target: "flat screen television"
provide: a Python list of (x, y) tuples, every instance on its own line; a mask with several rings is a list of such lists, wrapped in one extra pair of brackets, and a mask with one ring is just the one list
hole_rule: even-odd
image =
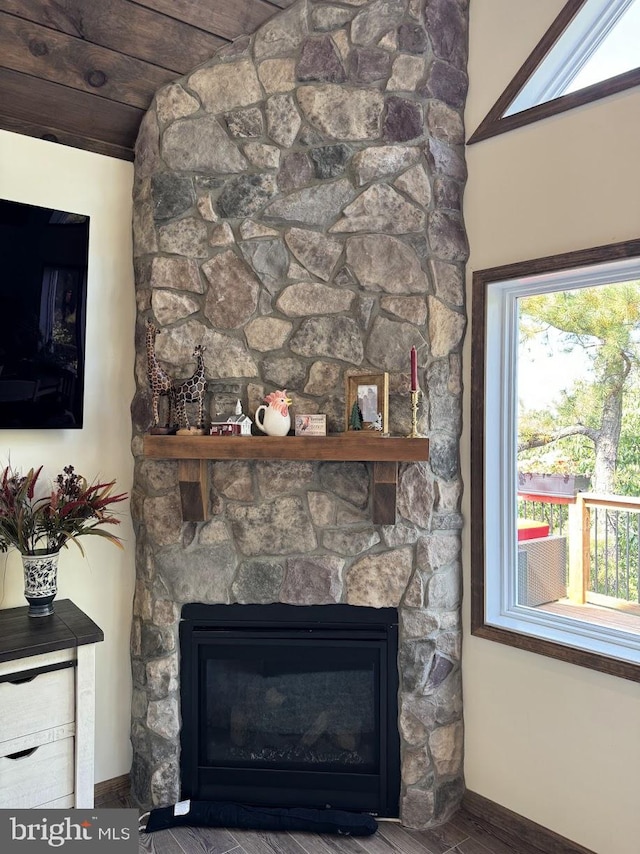
[(89, 231), (89, 216), (0, 199), (0, 257), (2, 261), (0, 276), (0, 428), (80, 429), (83, 424), (86, 307)]

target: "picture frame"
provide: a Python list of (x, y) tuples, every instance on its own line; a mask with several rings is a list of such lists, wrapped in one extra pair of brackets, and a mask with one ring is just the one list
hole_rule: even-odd
[[(348, 435), (357, 436), (365, 431), (368, 435), (386, 435), (388, 431), (389, 374), (385, 373), (368, 373), (347, 375), (345, 382), (345, 431)], [(354, 425), (356, 421), (354, 407), (357, 403), (361, 428), (357, 429)]]

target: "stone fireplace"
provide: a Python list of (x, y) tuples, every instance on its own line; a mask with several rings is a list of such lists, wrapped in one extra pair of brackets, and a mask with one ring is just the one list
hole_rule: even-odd
[[(398, 723), (401, 745), (400, 818), (407, 826), (426, 827), (446, 820), (462, 797), (462, 706), (460, 672), (460, 483), (458, 456), (461, 412), (460, 356), (465, 324), (463, 274), (467, 248), (460, 208), (465, 179), (463, 113), (465, 90), (467, 0), (346, 0), (338, 5), (304, 0), (277, 15), (252, 35), (230, 44), (197, 70), (160, 90), (143, 122), (137, 144), (134, 189), (134, 248), (138, 311), (136, 375), (137, 391), (132, 406), (135, 479), (132, 505), (137, 537), (137, 579), (131, 649), (134, 689), (132, 714), (133, 792), (142, 805), (174, 803), (180, 796), (179, 625), (182, 606), (189, 603), (321, 605), (336, 604), (398, 609), (400, 621)], [(430, 460), (400, 465), (396, 525), (373, 525), (367, 463), (237, 460), (211, 463), (210, 519), (182, 523), (176, 461), (145, 459), (141, 440), (151, 421), (144, 332), (148, 317), (160, 327), (155, 353), (176, 380), (194, 372), (193, 347), (203, 344), (210, 417), (232, 413), (238, 398), (251, 416), (267, 393), (286, 386), (295, 412), (325, 413), (331, 433), (345, 429), (344, 381), (348, 372), (390, 373), (389, 432), (402, 436), (409, 431), (409, 351), (417, 346), (422, 396), (418, 427), (430, 438)]]

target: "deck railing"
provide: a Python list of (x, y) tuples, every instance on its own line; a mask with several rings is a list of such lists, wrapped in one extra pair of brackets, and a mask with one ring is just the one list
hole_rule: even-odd
[(615, 605), (616, 602), (640, 603), (640, 497), (615, 496), (592, 493), (578, 493), (574, 499), (563, 498), (560, 502), (552, 496), (536, 496), (537, 500), (523, 499), (518, 502), (519, 516), (543, 521), (550, 526), (549, 533), (568, 537), (567, 577), (568, 596), (576, 604), (591, 602)]

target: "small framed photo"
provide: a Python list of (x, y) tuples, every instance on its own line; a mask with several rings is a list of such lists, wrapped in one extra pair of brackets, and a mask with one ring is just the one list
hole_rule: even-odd
[(356, 436), (361, 431), (376, 432), (380, 435), (388, 433), (388, 412), (389, 382), (388, 373), (348, 375), (345, 381), (346, 385), (345, 394), (346, 407), (345, 416), (345, 431)]
[(296, 414), (294, 423), (296, 436), (326, 436), (326, 414)]

